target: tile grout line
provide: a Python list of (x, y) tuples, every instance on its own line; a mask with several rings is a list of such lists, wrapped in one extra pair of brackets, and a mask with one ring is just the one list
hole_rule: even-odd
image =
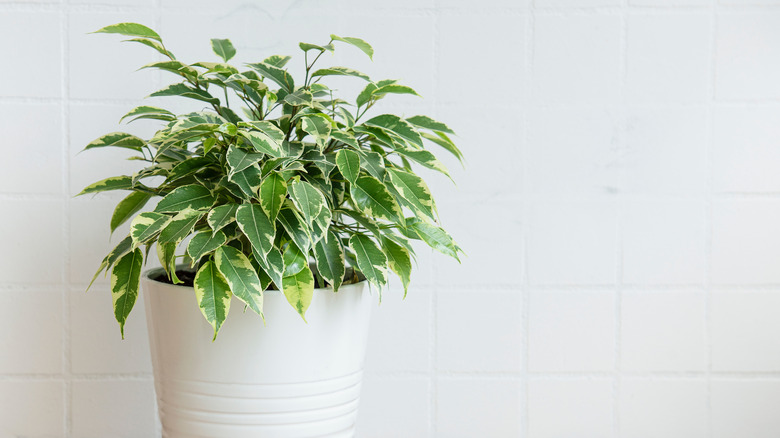
[[(434, 285), (432, 289), (430, 312), (431, 312), (430, 321), (429, 358), (430, 382), (428, 390), (429, 394), (429, 436), (436, 436), (438, 428), (438, 365), (437, 361), (438, 355), (438, 300), (439, 286), (436, 282), (436, 275), (437, 271), (435, 264), (431, 267)], [(441, 1), (435, 0), (434, 4), (433, 21), (433, 61), (434, 65), (433, 72), (432, 91), (434, 98), (432, 107), (434, 113), (438, 117), (437, 106), (439, 69), (440, 53), (440, 19), (441, 17), (438, 6)]]
[[(618, 167), (618, 190), (615, 197), (616, 204), (616, 240), (617, 244), (616, 253), (616, 286), (614, 290), (614, 351), (612, 399), (613, 431), (613, 437), (619, 437), (621, 429), (620, 406), (620, 399), (622, 387), (622, 297), (624, 278), (624, 219), (625, 203), (626, 172), (624, 164)], [(619, 162), (628, 149), (627, 138), (627, 120), (626, 116), (627, 100), (628, 54), (628, 33), (629, 29), (628, 18), (628, 0), (621, 0), (619, 52), (619, 73), (620, 119), (618, 133), (618, 158)]]
[[(529, 259), (528, 242), (530, 231), (529, 215), (530, 203), (525, 195), (527, 175), (527, 163), (525, 159), (529, 145), (529, 133), (528, 124), (530, 119), (527, 105), (521, 114), (521, 137), (518, 168), (520, 173), (520, 183), (521, 213), (524, 219), (521, 223), (521, 238), (520, 245), (522, 261), (521, 294), (522, 347), (521, 374), (521, 390), (519, 407), (521, 411), (520, 419), (521, 423), (520, 428), (521, 436), (530, 437), (530, 399), (529, 395), (530, 343), (530, 319), (531, 293), (529, 273)], [(525, 81), (525, 99), (530, 100), (530, 96), (533, 91), (532, 85), (534, 69), (535, 17), (535, 2), (530, 4), (530, 13), (525, 21), (524, 67)]]
[(73, 433), (73, 387), (71, 355), (72, 347), (72, 331), (70, 313), (71, 304), (70, 299), (71, 290), (70, 285), (71, 249), (72, 243), (70, 237), (71, 209), (70, 178), (70, 92), (69, 88), (70, 76), (69, 62), (70, 50), (70, 40), (69, 36), (70, 24), (70, 0), (63, 0), (59, 8), (61, 16), (61, 69), (62, 73), (61, 86), (61, 119), (62, 151), (62, 182), (65, 201), (64, 210), (64, 219), (62, 224), (64, 255), (62, 278), (64, 286), (62, 293), (62, 328), (63, 332), (62, 345), (64, 404), (63, 408), (64, 424), (64, 438), (70, 438)]
[(707, 358), (706, 379), (706, 437), (714, 437), (712, 405), (712, 368), (713, 346), (712, 321), (712, 245), (713, 219), (713, 181), (712, 152), (714, 141), (714, 105), (716, 101), (715, 89), (716, 85), (718, 9), (718, 0), (712, 0), (711, 8), (710, 49), (710, 71), (708, 88), (709, 98), (706, 122), (705, 145), (705, 193), (705, 238), (704, 283), (705, 287), (704, 332)]

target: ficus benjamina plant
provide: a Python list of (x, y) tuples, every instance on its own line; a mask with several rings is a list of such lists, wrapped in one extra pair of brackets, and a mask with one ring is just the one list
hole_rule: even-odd
[[(149, 95), (188, 98), (203, 104), (203, 110), (180, 115), (159, 107), (143, 105), (132, 109), (120, 120), (154, 119), (165, 125), (148, 140), (123, 132), (108, 133), (88, 144), (84, 150), (118, 146), (136, 153), (128, 159), (144, 161), (148, 166), (133, 174), (107, 178), (86, 187), (79, 195), (117, 190), (131, 192), (116, 205), (110, 224), (111, 232), (130, 220), (130, 233), (103, 260), (92, 282), (102, 271), (110, 272), (114, 312), (124, 338), (124, 325), (136, 301), (143, 263), (153, 245), (170, 284), (184, 283), (182, 270), (177, 276), (177, 260), (190, 264), (196, 301), (216, 336), (228, 313), (232, 295), (262, 317), (264, 290), (279, 289), (304, 320), (316, 285), (338, 291), (341, 285), (365, 279), (380, 290), (387, 282), (387, 268), (398, 275), (407, 293), (414, 254), (410, 239), (421, 240), (434, 249), (458, 259), (461, 249), (439, 224), (436, 205), (426, 183), (414, 172), (417, 165), (449, 175), (427, 146), (435, 145), (462, 159), (446, 125), (422, 114), (406, 118), (391, 114), (368, 114), (379, 100), (394, 94), (418, 94), (395, 80), (374, 81), (360, 71), (340, 66), (313, 68), (322, 55), (344, 42), (372, 57), (374, 48), (359, 38), (332, 36), (326, 45), (302, 43), (304, 80), (299, 83), (285, 67), (292, 57), (277, 55), (238, 67), (228, 63), (237, 51), (228, 39), (211, 39), (212, 49), (221, 61), (188, 64), (177, 59), (154, 30), (136, 23), (120, 23), (101, 28), (97, 33), (121, 34), (160, 53), (165, 59), (142, 66), (165, 71), (177, 76), (177, 82)], [(341, 99), (324, 83), (331, 76), (348, 76), (366, 84), (353, 103)], [(149, 202), (160, 197), (154, 209), (145, 208)]]

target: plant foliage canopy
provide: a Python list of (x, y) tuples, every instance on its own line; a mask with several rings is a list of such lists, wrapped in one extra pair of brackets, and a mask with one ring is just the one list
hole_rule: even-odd
[[(87, 186), (80, 194), (120, 190), (130, 193), (118, 203), (111, 219), (111, 232), (129, 220), (131, 232), (103, 260), (93, 280), (103, 271), (110, 272), (114, 310), (121, 332), (137, 298), (143, 261), (153, 246), (170, 282), (180, 284), (176, 271), (177, 260), (189, 263), (195, 272), (193, 287), (201, 312), (217, 334), (228, 314), (233, 296), (259, 315), (263, 314), (263, 292), (271, 287), (281, 290), (294, 309), (304, 318), (316, 284), (337, 291), (341, 285), (355, 279), (355, 269), (380, 290), (386, 284), (388, 271), (393, 271), (408, 289), (414, 253), (410, 240), (420, 240), (434, 249), (457, 259), (462, 250), (438, 223), (436, 205), (427, 185), (414, 171), (416, 165), (449, 175), (427, 146), (440, 147), (461, 160), (462, 155), (449, 136), (454, 133), (444, 124), (423, 115), (404, 118), (393, 114), (366, 115), (380, 99), (392, 94), (418, 94), (395, 80), (374, 81), (361, 72), (342, 66), (313, 69), (323, 52), (333, 52), (336, 44), (350, 44), (372, 58), (374, 49), (360, 38), (332, 36), (326, 45), (299, 43), (304, 54), (305, 76), (299, 83), (286, 68), (290, 56), (275, 56), (239, 67), (228, 64), (237, 51), (228, 39), (211, 39), (212, 49), (221, 61), (188, 64), (176, 59), (154, 30), (137, 23), (118, 23), (96, 31), (131, 37), (127, 41), (143, 44), (159, 52), (166, 59), (143, 66), (171, 73), (179, 80), (149, 96), (172, 96), (199, 101), (204, 110), (178, 115), (160, 107), (141, 105), (129, 111), (121, 120), (153, 119), (165, 124), (148, 140), (123, 132), (108, 133), (87, 145), (85, 149), (120, 147), (138, 153), (129, 159), (144, 161), (148, 166), (134, 174), (107, 178)], [(330, 76), (346, 76), (365, 83), (354, 104), (341, 99), (325, 83)], [(153, 209), (145, 208), (152, 199), (159, 200)]]

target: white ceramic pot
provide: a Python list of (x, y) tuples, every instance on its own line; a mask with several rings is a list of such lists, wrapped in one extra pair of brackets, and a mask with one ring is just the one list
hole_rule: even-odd
[(212, 342), (213, 330), (200, 313), (192, 287), (177, 286), (153, 280), (162, 271), (152, 270), (145, 273), (142, 280), (158, 403), (164, 438), (261, 438), (354, 437), (372, 298), (364, 282), (342, 286), (336, 294), (330, 289), (316, 289), (304, 322), (279, 291), (266, 291), (264, 295), (265, 327), (261, 318), (236, 299), (232, 301), (229, 314), (216, 340)]

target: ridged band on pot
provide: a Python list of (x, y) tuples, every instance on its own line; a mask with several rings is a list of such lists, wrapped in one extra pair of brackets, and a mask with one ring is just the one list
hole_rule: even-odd
[(153, 280), (161, 271), (152, 269), (144, 274), (142, 281), (158, 402), (164, 438), (256, 438), (353, 437), (371, 309), (374, 300), (364, 282), (342, 286), (336, 294), (330, 289), (315, 289), (306, 324), (279, 291), (266, 291), (264, 295), (265, 326), (260, 317), (250, 310), (244, 311), (243, 303), (233, 298), (229, 314), (216, 340), (212, 343), (213, 329), (202, 316), (191, 287), (177, 286)]

